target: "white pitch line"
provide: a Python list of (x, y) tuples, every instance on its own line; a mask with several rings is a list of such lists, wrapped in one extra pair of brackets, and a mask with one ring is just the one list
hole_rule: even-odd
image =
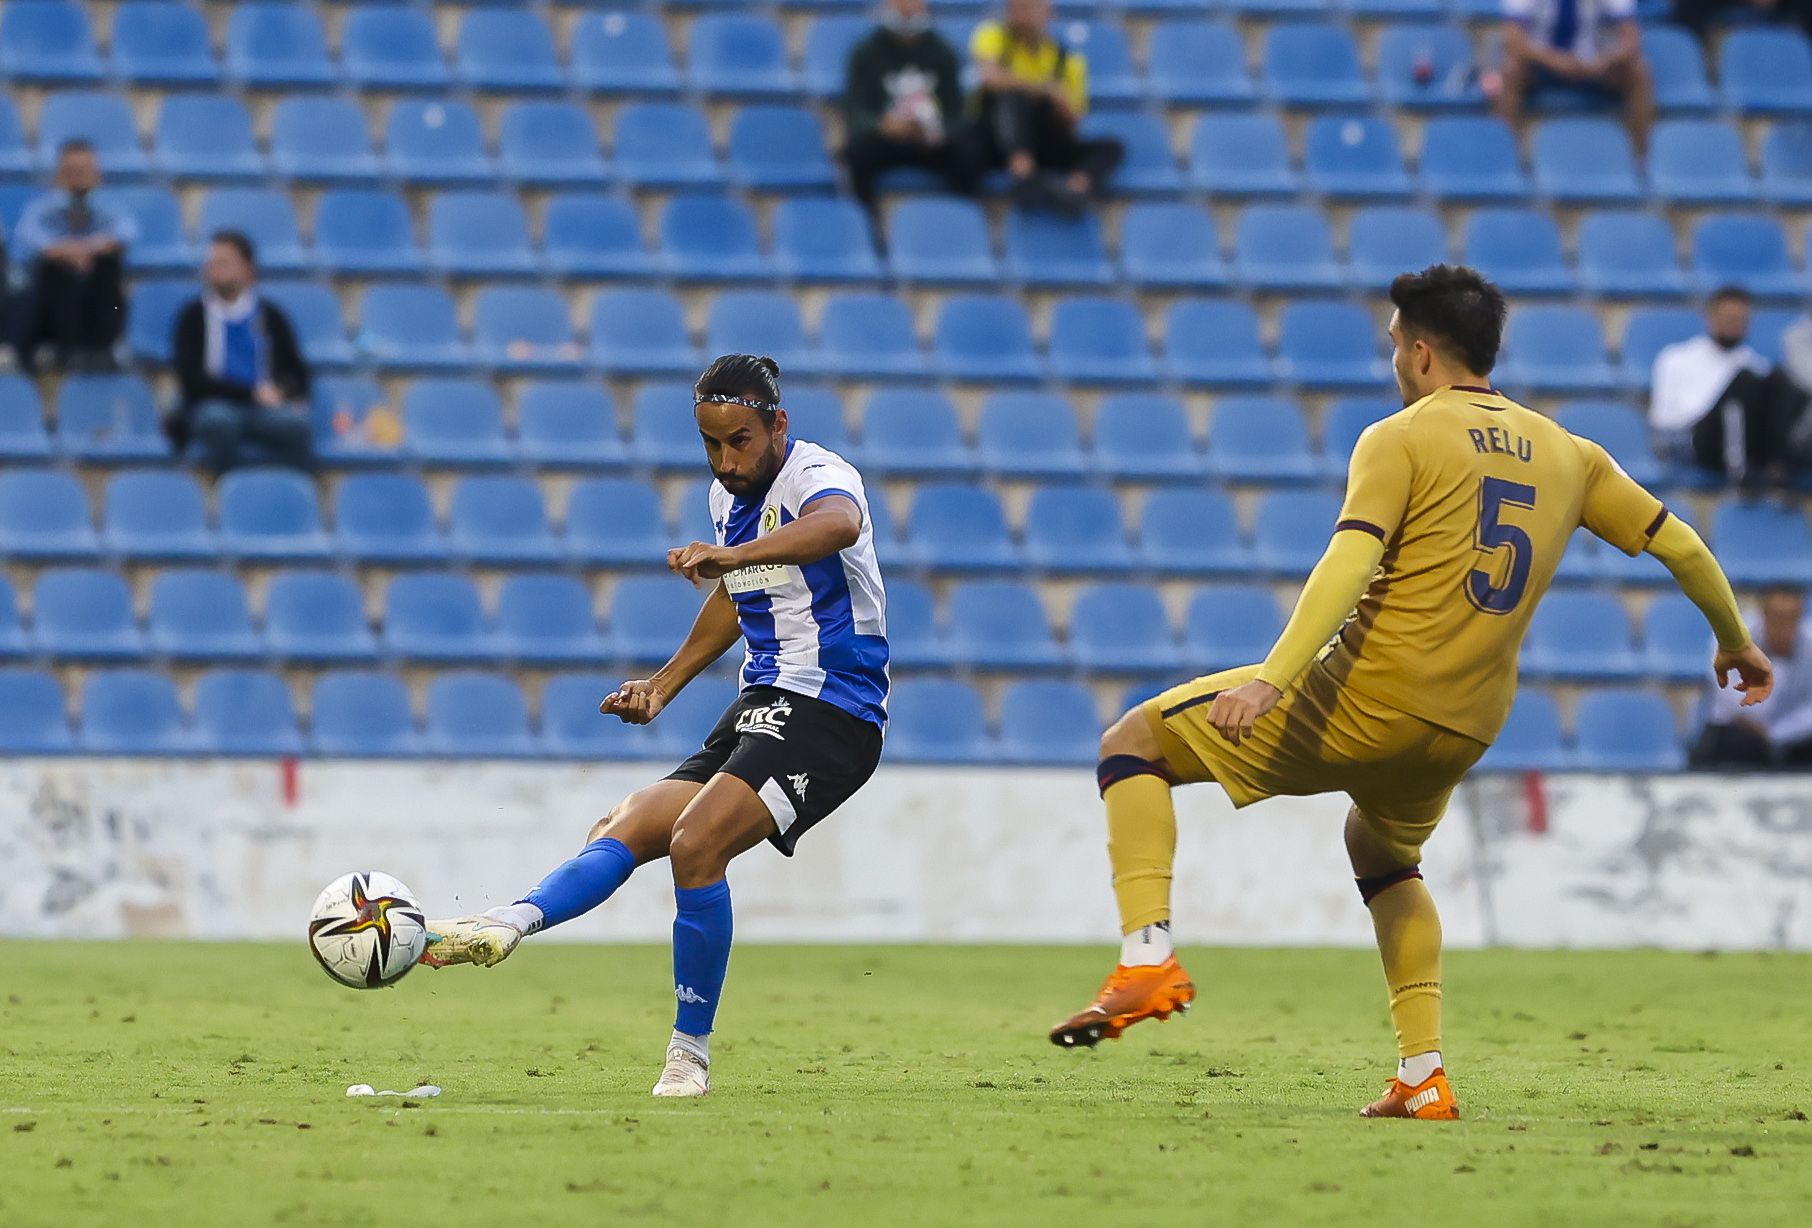
[[(176, 1116), (189, 1117), (201, 1115), (195, 1111), (202, 1106), (178, 1107), (125, 1106), (111, 1107), (57, 1105), (44, 1107), (0, 1106), (0, 1113), (8, 1114), (53, 1117), (73, 1113), (119, 1115)], [(450, 1105), (445, 1103), (432, 1105), (434, 1112), (490, 1115), (561, 1116), (617, 1116), (629, 1111), (630, 1105), (609, 1108), (501, 1106), (485, 1105)], [(304, 1108), (320, 1108), (316, 1106), (286, 1106), (281, 1109), (242, 1109), (237, 1112), (292, 1113)], [(396, 1105), (371, 1105), (374, 1111), (395, 1114), (419, 1111)], [(206, 1106), (224, 1112), (229, 1106)], [(429, 1107), (424, 1100), (420, 1108)], [(340, 1103), (337, 1099), (326, 1103)]]

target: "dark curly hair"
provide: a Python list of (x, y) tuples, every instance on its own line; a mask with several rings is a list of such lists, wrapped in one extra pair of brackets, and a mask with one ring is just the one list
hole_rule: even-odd
[(744, 403), (769, 415), (781, 407), (781, 398), (779, 382), (780, 370), (778, 363), (770, 357), (745, 354), (728, 354), (716, 358), (696, 381), (694, 392), (696, 401), (727, 399)]
[(1482, 376), (1492, 372), (1501, 344), (1507, 309), (1505, 297), (1493, 283), (1470, 267), (1437, 263), (1419, 272), (1401, 274), (1391, 284), (1389, 296), (1396, 308), (1401, 328), (1460, 359), (1470, 371)]

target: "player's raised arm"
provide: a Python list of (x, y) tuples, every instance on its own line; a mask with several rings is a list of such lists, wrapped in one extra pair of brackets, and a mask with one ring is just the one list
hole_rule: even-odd
[(601, 703), (600, 712), (615, 715), (630, 724), (645, 724), (654, 719), (674, 696), (742, 637), (734, 604), (721, 584), (714, 583), (685, 639), (665, 665), (649, 678), (627, 681)]
[(669, 567), (694, 582), (716, 579), (732, 571), (754, 566), (801, 566), (811, 564), (856, 544), (861, 531), (861, 512), (853, 497), (842, 492), (824, 491), (811, 497), (801, 509), (798, 518), (744, 544), (729, 547), (697, 542), (669, 552)]

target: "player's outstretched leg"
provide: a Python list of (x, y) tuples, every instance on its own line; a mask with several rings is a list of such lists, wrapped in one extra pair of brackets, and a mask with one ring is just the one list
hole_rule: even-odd
[(1347, 845), (1361, 895), (1371, 915), (1390, 995), (1389, 1006), (1399, 1046), (1399, 1066), (1381, 1098), (1361, 1110), (1363, 1116), (1451, 1120), (1459, 1119), (1459, 1107), (1446, 1074), (1441, 1053), (1441, 928), (1438, 913), (1416, 864), (1404, 864), (1405, 853), (1390, 846), (1356, 808), (1350, 810), (1346, 825)]
[(592, 828), (589, 842), (579, 853), (550, 872), (537, 887), (515, 903), (478, 914), (428, 923), (429, 941), (421, 962), (435, 968), (469, 963), (489, 968), (505, 959), (526, 936), (573, 919), (601, 905), (621, 887), (638, 865), (665, 855), (678, 816), (702, 788), (697, 783), (665, 779), (631, 795)]
[(1171, 795), (1172, 781), (1155, 735), (1141, 709), (1130, 710), (1102, 736), (1098, 780), (1107, 815), (1109, 853), (1124, 937), (1120, 959), (1088, 1007), (1055, 1025), (1049, 1036), (1061, 1048), (1087, 1047), (1119, 1036), (1128, 1026), (1148, 1018), (1166, 1019), (1174, 1011), (1186, 1010), (1194, 997), (1194, 986), (1174, 956), (1169, 928), (1171, 883), (1176, 841), (1176, 821)]

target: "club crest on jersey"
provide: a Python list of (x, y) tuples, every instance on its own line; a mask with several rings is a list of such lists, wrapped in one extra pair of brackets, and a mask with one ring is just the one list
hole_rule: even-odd
[(771, 533), (780, 526), (780, 508), (776, 505), (770, 505), (764, 511), (761, 522), (761, 534)]
[(784, 741), (784, 724), (793, 711), (790, 704), (785, 698), (780, 698), (770, 705), (745, 710), (738, 717), (735, 728), (739, 734), (760, 734)]

